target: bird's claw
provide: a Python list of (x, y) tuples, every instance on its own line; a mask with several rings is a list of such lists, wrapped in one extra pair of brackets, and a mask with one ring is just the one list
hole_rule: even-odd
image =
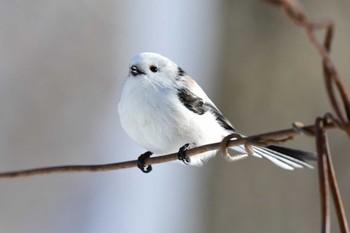
[(196, 144), (192, 144), (188, 143), (186, 144), (180, 148), (177, 154), (179, 160), (185, 163), (186, 165), (190, 163), (191, 161), (190, 157), (189, 157), (186, 155), (186, 151), (194, 147), (195, 145)]
[(153, 153), (149, 151), (148, 151), (144, 153), (139, 156), (137, 161), (137, 165), (140, 170), (144, 173), (150, 173), (152, 170), (152, 166), (150, 165), (145, 165), (145, 159), (151, 158), (150, 157)]

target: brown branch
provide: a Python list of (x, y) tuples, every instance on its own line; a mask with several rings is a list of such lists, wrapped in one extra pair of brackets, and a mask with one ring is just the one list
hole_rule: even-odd
[(327, 159), (327, 163), (329, 175), (329, 182), (332, 193), (332, 195), (335, 205), (337, 216), (339, 223), (341, 233), (349, 233), (349, 227), (347, 222), (346, 215), (345, 211), (340, 192), (336, 178), (334, 168), (329, 149), (327, 144), (327, 149), (328, 151), (326, 155)]
[[(121, 170), (122, 169), (137, 167), (137, 160), (128, 161), (115, 163), (96, 165), (75, 165), (61, 166), (38, 168), (26, 170), (0, 173), (0, 179), (15, 178), (59, 173), (76, 172), (97, 172)], [(248, 137), (229, 141), (225, 143), (224, 147), (231, 147), (246, 144), (252, 145), (253, 144), (263, 145), (274, 144), (294, 138), (296, 136), (304, 133), (308, 135), (314, 135), (315, 131), (315, 125), (309, 125), (296, 128), (295, 127), (287, 129), (261, 134), (255, 135)], [(222, 148), (223, 144), (220, 142), (218, 143), (208, 144), (191, 149), (186, 151), (186, 155), (190, 157), (205, 152)], [(151, 165), (164, 163), (177, 160), (177, 153), (154, 157), (145, 160), (145, 165)], [(324, 127), (325, 130), (335, 129), (338, 126), (332, 123), (327, 123)], [(350, 128), (350, 125), (346, 126)]]
[[(349, 229), (344, 208), (340, 194), (329, 149), (327, 136), (325, 131), (324, 124), (329, 120), (338, 125), (340, 129), (344, 130), (350, 138), (350, 129), (346, 127), (342, 127), (350, 122), (350, 99), (345, 87), (342, 82), (335, 66), (330, 56), (332, 42), (334, 31), (334, 25), (331, 21), (317, 22), (317, 23), (309, 21), (302, 8), (292, 0), (263, 0), (266, 2), (279, 7), (286, 13), (287, 17), (304, 30), (311, 44), (316, 48), (322, 59), (324, 79), (327, 93), (332, 107), (338, 118), (328, 114), (323, 118), (317, 118), (315, 123), (316, 129), (316, 143), (318, 154), (318, 161), (321, 203), (321, 221), (322, 225), (321, 230), (323, 233), (330, 232), (330, 222), (329, 189), (331, 189), (334, 202), (337, 213), (338, 222), (342, 233), (349, 233)], [(323, 44), (319, 42), (314, 32), (319, 29), (325, 29), (326, 32)], [(340, 97), (342, 105), (341, 107), (336, 95), (336, 90)], [(345, 112), (345, 116), (342, 111), (342, 106)]]
[(318, 155), (318, 160), (319, 180), (320, 188), (322, 221), (321, 232), (324, 233), (330, 233), (330, 192), (331, 190), (334, 202), (338, 220), (339, 225), (342, 233), (349, 233), (349, 227), (347, 222), (346, 215), (340, 192), (337, 181), (331, 157), (326, 130), (324, 129), (324, 125), (332, 116), (326, 114), (324, 118), (317, 117), (315, 125), (316, 127), (316, 144)]
[[(341, 81), (341, 79), (330, 55), (331, 44), (334, 32), (334, 24), (330, 21), (315, 22), (309, 21), (304, 11), (301, 6), (292, 0), (262, 0), (270, 4), (278, 7), (282, 9), (285, 13), (288, 18), (298, 26), (303, 28), (308, 38), (311, 43), (316, 49), (320, 55), (323, 61), (323, 66), (324, 76), (326, 87), (327, 93), (332, 107), (336, 114), (338, 119), (341, 124), (346, 124), (350, 119), (350, 99), (345, 87), (344, 86)], [(319, 42), (314, 32), (315, 30), (319, 30), (324, 28), (326, 32), (324, 43)], [(346, 115), (346, 116), (342, 113), (340, 104), (336, 97), (334, 89), (335, 87), (339, 93)], [(345, 130), (350, 138), (350, 129), (345, 129)]]
[(323, 122), (324, 122), (322, 118), (318, 117), (315, 122), (316, 130), (316, 145), (318, 156), (318, 166), (319, 178), (321, 209), (321, 233), (330, 233), (330, 218), (329, 185), (328, 169), (327, 162), (327, 156), (328, 150), (327, 145), (327, 139), (325, 131), (323, 127)]

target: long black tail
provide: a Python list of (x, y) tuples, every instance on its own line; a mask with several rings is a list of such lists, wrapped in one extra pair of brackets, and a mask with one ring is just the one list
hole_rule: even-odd
[(259, 147), (253, 146), (254, 151), (253, 155), (259, 157), (263, 157), (267, 159), (277, 165), (285, 169), (292, 170), (295, 168), (304, 168), (302, 167), (314, 168), (306, 161), (313, 161), (318, 160), (315, 153), (298, 150), (279, 146), (272, 145), (267, 147)]

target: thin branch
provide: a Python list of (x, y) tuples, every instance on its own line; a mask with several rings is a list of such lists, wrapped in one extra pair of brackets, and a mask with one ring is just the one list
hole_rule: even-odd
[(331, 189), (336, 211), (339, 224), (341, 233), (349, 233), (349, 227), (347, 222), (346, 215), (345, 211), (340, 192), (337, 181), (333, 164), (332, 159), (330, 153), (328, 142), (326, 140), (326, 144), (327, 154), (326, 152), (327, 164), (328, 168), (330, 189)]
[[(334, 26), (333, 22), (326, 20), (319, 22), (315, 22), (309, 21), (307, 16), (302, 8), (296, 1), (290, 0), (262, 0), (272, 5), (276, 6), (280, 8), (285, 12), (286, 16), (298, 26), (303, 28), (308, 38), (311, 43), (316, 49), (320, 55), (323, 61), (323, 65), (324, 75), (327, 93), (332, 107), (336, 114), (341, 124), (346, 124), (346, 122), (350, 121), (350, 98), (347, 92), (345, 87), (341, 81), (341, 79), (330, 55), (331, 44), (334, 32)], [(319, 42), (316, 35), (315, 36), (314, 30), (325, 29), (326, 33), (324, 43)], [(341, 98), (344, 110), (345, 110), (346, 116), (342, 113), (341, 108), (334, 91), (334, 85), (338, 91)], [(349, 137), (350, 137), (350, 129), (345, 129)]]
[[(76, 165), (60, 166), (39, 168), (17, 171), (0, 173), (0, 179), (4, 179), (25, 177), (39, 175), (73, 172), (97, 172), (121, 170), (122, 169), (137, 167), (137, 160), (128, 161), (115, 163), (96, 165)], [(248, 137), (235, 140), (231, 140), (224, 144), (225, 147), (231, 147), (246, 144), (254, 144), (263, 145), (274, 144), (286, 141), (286, 139), (291, 139), (300, 134), (314, 135), (315, 131), (315, 125), (309, 125), (307, 126), (303, 126), (296, 128), (295, 127), (291, 128), (267, 133), (255, 135)], [(186, 151), (186, 155), (190, 157), (205, 152), (222, 148), (222, 142), (210, 144), (197, 147)], [(151, 165), (164, 163), (174, 161), (178, 159), (177, 154), (173, 152), (173, 154), (164, 155), (150, 158), (145, 160), (145, 165)], [(325, 130), (335, 129), (338, 125), (331, 123), (329, 123), (324, 126)], [(350, 124), (346, 127), (350, 128)]]
[[(266, 2), (279, 7), (286, 13), (287, 17), (304, 30), (309, 40), (319, 53), (322, 59), (324, 79), (327, 93), (332, 107), (337, 117), (336, 118), (329, 114), (324, 116), (324, 118), (317, 118), (315, 123), (316, 127), (316, 143), (318, 154), (318, 161), (321, 203), (322, 232), (330, 232), (329, 188), (331, 189), (333, 198), (337, 213), (338, 222), (342, 233), (349, 233), (349, 229), (344, 208), (340, 194), (329, 149), (327, 136), (324, 127), (325, 122), (330, 120), (338, 125), (340, 129), (344, 130), (350, 138), (350, 129), (341, 126), (347, 125), (350, 120), (350, 99), (345, 87), (342, 82), (330, 55), (331, 48), (334, 31), (334, 25), (332, 21), (317, 22), (317, 23), (309, 21), (301, 6), (293, 0), (263, 0)], [(319, 29), (326, 29), (323, 45), (317, 38), (314, 31)], [(341, 100), (342, 105), (341, 107), (336, 95), (337, 90)], [(343, 106), (345, 116), (341, 110)]]
[(327, 139), (326, 134), (323, 128), (323, 119), (320, 117), (318, 117), (315, 122), (316, 128), (316, 145), (318, 156), (318, 166), (319, 178), (321, 209), (321, 233), (330, 233), (330, 207), (329, 186), (328, 168), (327, 159), (327, 153), (328, 151), (326, 147)]

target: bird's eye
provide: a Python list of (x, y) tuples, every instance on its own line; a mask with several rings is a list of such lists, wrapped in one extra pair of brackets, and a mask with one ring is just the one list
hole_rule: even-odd
[(154, 73), (158, 71), (158, 70), (157, 66), (153, 65), (152, 65), (148, 68)]

